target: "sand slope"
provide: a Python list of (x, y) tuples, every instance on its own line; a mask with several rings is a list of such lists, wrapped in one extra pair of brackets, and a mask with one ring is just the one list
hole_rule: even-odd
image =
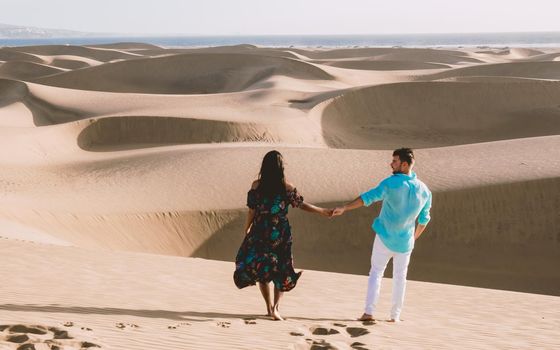
[(23, 61), (19, 62), (11, 62), (13, 61), (4, 63), (0, 67), (0, 78), (14, 79), (19, 80), (29, 80), (41, 77), (60, 73), (65, 71), (51, 66), (40, 64)]
[(202, 94), (230, 92), (244, 90), (272, 75), (284, 75), (299, 79), (330, 80), (331, 76), (318, 68), (295, 60), (250, 55), (222, 54), (194, 54), (190, 55), (178, 55), (121, 62), (85, 69), (42, 79), (36, 79), (35, 82), (48, 85), (87, 90), (122, 92), (135, 92), (161, 94)]
[[(384, 321), (390, 306), (390, 281), (385, 280), (379, 307), (381, 320), (374, 326), (351, 320), (360, 313), (366, 280), (365, 276), (348, 275), (306, 271), (298, 287), (285, 298), (281, 311), (289, 318), (284, 323), (264, 319), (257, 289), (237, 290), (231, 281), (233, 264), (206, 260), (104, 251), (1, 240), (0, 247), (3, 257), (17, 268), (0, 265), (0, 271), (4, 277), (0, 290), (4, 297), (0, 309), (2, 320), (0, 326), (12, 326), (0, 332), (1, 337), (28, 335), (30, 343), (42, 344), (48, 339), (68, 349), (78, 349), (86, 343), (98, 345), (103, 349), (227, 349), (309, 349), (321, 346), (342, 349), (356, 348), (360, 342), (360, 348), (463, 348), (476, 349), (499, 348), (555, 348), (559, 346), (557, 331), (560, 321), (557, 311), (560, 301), (555, 297), (409, 281), (407, 300), (407, 318), (397, 326)], [(32, 334), (31, 329), (46, 329), (45, 335)], [(5, 341), (0, 344), (9, 349), (17, 347)], [(53, 339), (58, 330), (59, 339)]]
[(454, 82), (402, 83), (357, 89), (336, 98), (321, 111), (322, 128), (326, 141), (331, 147), (377, 149), (394, 149), (404, 144), (417, 148), (442, 146), (546, 135), (557, 135), (560, 131), (560, 108), (558, 104), (560, 97), (560, 85), (556, 82), (527, 81), (523, 83), (511, 82)]
[(539, 79), (556, 80), (560, 79), (560, 62), (507, 62), (509, 63), (492, 64), (459, 68), (433, 74), (422, 78), (439, 79), (460, 76), (496, 76), (519, 77)]

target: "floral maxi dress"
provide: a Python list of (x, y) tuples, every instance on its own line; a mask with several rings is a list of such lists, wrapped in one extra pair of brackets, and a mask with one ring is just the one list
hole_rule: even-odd
[(274, 199), (265, 198), (256, 190), (252, 189), (248, 192), (247, 207), (256, 210), (249, 233), (244, 238), (236, 258), (236, 267), (233, 278), (236, 285), (239, 289), (261, 282), (273, 282), (276, 289), (283, 291), (288, 291), (294, 288), (301, 273), (294, 272), (292, 254), (291, 250), (292, 242), (291, 228), (287, 218), (288, 206), (300, 207), (303, 202), (303, 197), (298, 194), (296, 188), (286, 191), (286, 195), (277, 195)]

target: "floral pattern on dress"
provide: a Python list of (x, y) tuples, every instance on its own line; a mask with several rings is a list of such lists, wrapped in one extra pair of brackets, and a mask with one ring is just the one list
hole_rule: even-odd
[(295, 208), (300, 207), (303, 202), (303, 198), (295, 189), (287, 191), (285, 195), (278, 195), (271, 199), (263, 196), (256, 190), (252, 189), (247, 193), (247, 207), (256, 210), (249, 233), (244, 238), (236, 258), (236, 268), (233, 276), (235, 284), (239, 289), (261, 282), (273, 282), (275, 287), (282, 291), (288, 291), (294, 288), (301, 274), (295, 272), (293, 267), (291, 227), (287, 218), (289, 205)]

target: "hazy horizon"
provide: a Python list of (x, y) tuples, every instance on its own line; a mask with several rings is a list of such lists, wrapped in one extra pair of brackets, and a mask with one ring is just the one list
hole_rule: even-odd
[(250, 36), (265, 36), (267, 37), (282, 36), (362, 36), (419, 35), (442, 35), (465, 34), (505, 34), (528, 33), (560, 33), (560, 29), (545, 31), (541, 30), (529, 31), (496, 31), (492, 32), (488, 31), (454, 32), (411, 32), (363, 33), (322, 33), (318, 34), (308, 33), (292, 33), (286, 34), (282, 33), (272, 34), (264, 34), (260, 33), (254, 34), (249, 33), (245, 34), (236, 34), (226, 33), (222, 34), (194, 33), (167, 33), (145, 32), (132, 33), (122, 32), (85, 31), (80, 31), (62, 27), (45, 27), (25, 24), (0, 22), (0, 25), (8, 25), (16, 27), (38, 28), (40, 29), (57, 30), (81, 32), (89, 34), (123, 35), (132, 37), (151, 36), (159, 36), (163, 37), (182, 36), (218, 37), (237, 36), (241, 37)]
[(274, 35), (360, 35), (427, 34), (497, 33), (558, 32), (560, 27), (556, 14), (560, 12), (560, 2), (552, 0), (535, 0), (530, 3), (514, 3), (504, 0), (495, 0), (490, 3), (480, 0), (474, 0), (468, 3), (452, 3), (440, 0), (427, 0), (421, 3), (413, 1), (406, 3), (384, 3), (362, 0), (346, 0), (343, 7), (338, 0), (309, 0), (305, 1), (287, 0), (281, 3), (264, 3), (258, 0), (248, 0), (237, 2), (222, 0), (209, 0), (203, 3), (191, 1), (163, 0), (156, 2), (137, 2), (129, 0), (118, 1), (100, 0), (94, 3), (80, 3), (68, 0), (55, 0), (45, 3), (28, 0), (8, 1), (0, 0), (3, 10), (0, 14), (0, 23), (19, 26), (67, 30), (94, 33), (121, 34), (133, 36), (150, 34), (163, 36), (178, 35), (211, 36)]

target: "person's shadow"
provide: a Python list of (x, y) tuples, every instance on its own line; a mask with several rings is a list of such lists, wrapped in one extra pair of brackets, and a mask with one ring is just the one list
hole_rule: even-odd
[[(167, 319), (175, 321), (203, 322), (212, 321), (215, 319), (254, 319), (271, 320), (270, 317), (263, 315), (230, 313), (185, 311), (151, 310), (115, 308), (66, 306), (56, 304), (50, 305), (26, 305), (4, 304), (0, 306), (0, 310), (10, 311), (25, 312), (54, 313), (85, 314), (113, 315), (134, 316), (138, 317)], [(288, 317), (286, 318), (292, 320), (315, 321), (340, 321), (348, 322), (357, 320), (351, 319), (310, 318), (304, 317)]]

